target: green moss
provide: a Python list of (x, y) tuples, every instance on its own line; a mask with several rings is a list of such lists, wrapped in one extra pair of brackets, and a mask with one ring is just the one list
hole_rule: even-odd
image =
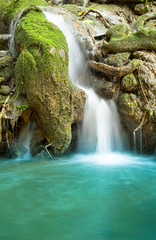
[(20, 11), (20, 10), (30, 6), (30, 5), (47, 6), (48, 6), (47, 2), (43, 0), (6, 0), (8, 1), (3, 0), (3, 3), (1, 5), (1, 10), (3, 5), (3, 7), (2, 16), (5, 21), (7, 22), (12, 20), (16, 13)]
[(146, 14), (145, 14), (141, 16), (137, 19), (137, 30), (139, 31), (144, 29), (144, 23), (149, 20), (151, 19), (155, 19), (156, 17), (156, 12), (151, 12)]
[(156, 50), (156, 29), (154, 28), (145, 28), (147, 29), (143, 29), (140, 31), (132, 33), (128, 36), (127, 37), (115, 38), (117, 37), (112, 37), (109, 42), (109, 49), (113, 52), (123, 52), (127, 51), (131, 52), (143, 49)]
[[(73, 113), (76, 100), (73, 99), (77, 92), (84, 99), (83, 94), (80, 94), (81, 90), (74, 89), (74, 91), (68, 75), (68, 64), (69, 60), (68, 55), (68, 47), (64, 35), (56, 26), (51, 23), (47, 22), (46, 18), (39, 8), (34, 6), (27, 7), (29, 3), (41, 5), (39, 1), (24, 1), (27, 3), (23, 6), (28, 8), (26, 8), (22, 14), (19, 22), (16, 28), (15, 37), (15, 45), (17, 50), (20, 54), (16, 63), (15, 69), (16, 87), (17, 87), (16, 92), (19, 98), (23, 97), (28, 103), (30, 108), (36, 113), (38, 121), (48, 142), (51, 143), (52, 149), (55, 154), (61, 154), (69, 147), (71, 140), (71, 124), (79, 118), (79, 111)], [(14, 7), (12, 0), (5, 10), (5, 16), (9, 15), (9, 8), (11, 12), (11, 18), (19, 9), (23, 8), (22, 3), (17, 2)], [(81, 104), (81, 111), (85, 105)], [(78, 105), (80, 101), (76, 104)]]
[[(33, 77), (37, 71), (36, 64), (36, 63), (33, 57), (29, 52), (28, 50), (24, 50), (20, 55), (16, 63), (15, 70), (16, 80), (16, 84), (18, 91), (20, 94), (21, 95), (26, 95), (26, 86), (27, 84), (31, 84), (32, 86), (33, 82), (35, 84)], [(29, 79), (29, 81), (26, 80)], [(32, 87), (34, 87), (33, 85)]]
[(131, 91), (137, 86), (137, 82), (135, 76), (132, 74), (130, 74), (124, 77), (123, 78), (121, 82), (121, 89), (125, 91)]
[(112, 65), (116, 67), (119, 67), (129, 62), (130, 60), (129, 61), (130, 53), (128, 52), (123, 52), (125, 53), (110, 54), (104, 59), (104, 63), (112, 66)]
[(52, 147), (55, 154), (64, 152), (69, 146), (71, 139), (71, 132), (72, 110), (70, 98), (71, 94), (71, 83), (68, 76), (68, 47), (63, 33), (51, 23), (47, 22), (42, 12), (32, 8), (31, 11), (27, 11), (27, 14), (23, 16), (17, 27), (16, 34), (16, 42), (17, 50), (23, 49), (16, 64), (16, 80), (19, 93), (27, 96), (28, 102), (31, 108), (37, 113), (39, 121), (43, 129), (43, 131), (48, 142), (52, 142)]
[(119, 24), (117, 25), (112, 27), (108, 30), (106, 34), (107, 38), (113, 38), (111, 39), (121, 38), (127, 36), (129, 33), (129, 27), (127, 25), (123, 24)]

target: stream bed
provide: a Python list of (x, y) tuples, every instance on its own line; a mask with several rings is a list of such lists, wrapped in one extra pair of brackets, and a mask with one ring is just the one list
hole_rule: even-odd
[(77, 154), (51, 160), (29, 160), (25, 161), (21, 160), (0, 161), (0, 240), (81, 240), (155, 240), (156, 234), (156, 157), (112, 153), (103, 155), (95, 154), (81, 155)]

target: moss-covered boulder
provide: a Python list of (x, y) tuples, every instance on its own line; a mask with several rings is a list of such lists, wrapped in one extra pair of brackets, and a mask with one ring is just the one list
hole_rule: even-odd
[(0, 89), (0, 94), (4, 95), (8, 95), (9, 94), (11, 90), (9, 86), (5, 85), (7, 86), (3, 85), (5, 86), (1, 86)]
[(30, 5), (47, 6), (48, 6), (48, 3), (44, 0), (1, 0), (0, 6), (1, 10), (2, 20), (8, 25), (14, 17), (20, 10), (30, 6)]
[(48, 22), (42, 12), (42, 10), (35, 5), (45, 6), (48, 4), (43, 0), (22, 0), (18, 1), (10, 0), (3, 7), (2, 12), (3, 20), (6, 21), (7, 19), (11, 20), (21, 9), (25, 8), (16, 27), (15, 38), (15, 45), (16, 49), (19, 54), (15, 67), (16, 89), (16, 93), (20, 99), (25, 99), (29, 106), (30, 110), (36, 113), (38, 125), (43, 133), (44, 136), (51, 145), (54, 154), (61, 154), (69, 147), (71, 140), (71, 124), (82, 119), (85, 101), (85, 95), (83, 91), (72, 85), (68, 75), (68, 47), (63, 33), (54, 25)]
[(121, 82), (121, 89), (124, 91), (132, 91), (138, 84), (136, 79), (134, 75), (132, 74), (130, 74), (124, 77), (123, 78)]
[(3, 53), (5, 54), (0, 54), (3, 56), (0, 56), (0, 84), (1, 84), (7, 81), (12, 77), (14, 76), (14, 65), (13, 58), (6, 52)]
[(123, 65), (127, 64), (130, 60), (129, 61), (130, 53), (128, 52), (123, 52), (125, 53), (110, 54), (109, 53), (108, 57), (104, 58), (104, 61), (102, 61), (106, 64), (111, 65), (117, 67), (121, 67)]

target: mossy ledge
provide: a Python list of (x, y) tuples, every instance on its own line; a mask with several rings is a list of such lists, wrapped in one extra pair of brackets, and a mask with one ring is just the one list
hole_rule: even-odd
[[(10, 14), (12, 19), (17, 12), (23, 8), (27, 7), (24, 13), (21, 17), (20, 21), (17, 25), (15, 36), (15, 42), (16, 48), (20, 55), (17, 60), (15, 68), (16, 87), (18, 94), (27, 99), (30, 109), (36, 113), (38, 124), (42, 129), (47, 140), (51, 145), (54, 155), (63, 154), (69, 146), (71, 141), (71, 126), (75, 121), (80, 120), (80, 116), (83, 112), (85, 100), (85, 95), (82, 90), (73, 87), (68, 75), (68, 47), (63, 33), (54, 25), (48, 22), (43, 14), (35, 5), (46, 5), (46, 2), (42, 0), (32, 1), (34, 0), (24, 1), (18, 1), (12, 0), (8, 4), (3, 12), (4, 19), (7, 18), (8, 14)], [(75, 110), (75, 99), (79, 99), (80, 107), (79, 111)]]

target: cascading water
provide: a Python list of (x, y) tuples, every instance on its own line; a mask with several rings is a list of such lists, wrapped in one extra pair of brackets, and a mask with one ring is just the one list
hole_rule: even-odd
[(9, 44), (9, 52), (14, 56), (18, 56), (18, 52), (16, 50), (14, 44), (15, 46), (14, 42), (14, 38), (15, 34), (16, 26), (24, 10), (23, 8), (22, 10), (21, 10), (17, 13), (13, 19), (10, 24), (9, 33), (12, 37), (11, 38)]
[(115, 151), (120, 151), (122, 148), (122, 140), (120, 130), (120, 123), (119, 118), (115, 104), (112, 100), (107, 102), (103, 99), (100, 99), (91, 88), (87, 88), (80, 85), (79, 81), (80, 75), (83, 72), (85, 64), (84, 57), (72, 33), (72, 28), (65, 21), (62, 15), (55, 14), (52, 8), (42, 8), (47, 20), (55, 24), (62, 31), (66, 38), (67, 43), (69, 48), (69, 75), (72, 82), (76, 84), (86, 92), (87, 97), (86, 108), (83, 123), (79, 133), (79, 150), (82, 152), (90, 152), (105, 153)]
[(20, 153), (17, 159), (18, 160), (24, 159), (25, 160), (30, 159), (31, 157), (30, 144), (34, 130), (36, 126), (36, 124), (35, 123), (30, 121), (26, 127), (24, 128), (19, 137), (19, 141), (18, 139), (19, 143), (21, 143), (22, 144), (25, 150), (24, 152), (20, 151)]

